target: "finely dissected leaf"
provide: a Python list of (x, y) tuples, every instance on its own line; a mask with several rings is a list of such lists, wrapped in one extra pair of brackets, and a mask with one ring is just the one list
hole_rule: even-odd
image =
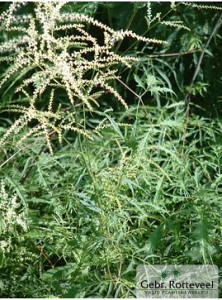
[(154, 251), (159, 247), (161, 246), (161, 242), (163, 234), (162, 230), (163, 230), (162, 226), (161, 225), (157, 227), (150, 236), (149, 239), (149, 241), (152, 251)]
[(115, 122), (113, 118), (106, 114), (105, 115), (110, 122), (110, 123), (113, 128), (121, 137), (121, 138), (125, 139), (124, 138), (118, 125), (119, 124)]

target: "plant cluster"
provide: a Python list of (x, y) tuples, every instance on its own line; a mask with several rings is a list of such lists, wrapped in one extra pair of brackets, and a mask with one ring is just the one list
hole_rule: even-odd
[[(12, 133), (17, 134), (27, 125), (35, 121), (35, 125), (19, 140), (19, 144), (32, 134), (44, 135), (50, 152), (53, 153), (50, 136), (54, 132), (62, 143), (62, 131), (71, 130), (90, 137), (83, 125), (76, 118), (76, 110), (85, 109), (93, 112), (93, 106), (100, 107), (101, 96), (107, 91), (112, 94), (127, 108), (127, 104), (118, 92), (108, 83), (113, 79), (118, 78), (116, 65), (122, 63), (130, 67), (129, 63), (138, 60), (134, 57), (121, 56), (113, 51), (113, 44), (128, 37), (144, 42), (165, 43), (160, 40), (142, 37), (128, 30), (122, 30), (116, 31), (90, 17), (77, 13), (69, 13), (62, 10), (66, 3), (60, 2), (35, 3), (34, 14), (16, 14), (26, 3), (12, 3), (8, 10), (0, 16), (1, 28), (6, 34), (13, 33), (12, 37), (4, 41), (0, 45), (1, 61), (6, 61), (10, 66), (6, 71), (0, 83), (0, 87), (4, 86), (11, 79), (14, 90), (13, 98), (10, 104), (5, 105), (1, 112), (18, 113), (19, 117), (1, 139), (2, 145)], [(88, 32), (86, 27), (87, 23), (101, 30), (103, 35), (103, 40), (99, 39)], [(26, 105), (14, 104), (21, 98), (26, 101)]]
[(60, 297), (64, 298), (85, 297), (123, 298), (135, 297), (136, 267), (141, 264), (216, 264), (221, 272), (222, 251), (221, 237), (222, 229), (221, 212), (222, 178), (221, 99), (220, 81), (212, 76), (217, 71), (222, 77), (219, 57), (222, 53), (216, 42), (221, 40), (219, 32), (221, 21), (220, 6), (181, 2), (176, 3), (142, 2), (129, 3), (111, 2), (42, 2), (30, 3), (17, 2), (0, 4), (3, 11), (0, 16), (0, 91), (1, 101), (0, 114), (0, 297)]

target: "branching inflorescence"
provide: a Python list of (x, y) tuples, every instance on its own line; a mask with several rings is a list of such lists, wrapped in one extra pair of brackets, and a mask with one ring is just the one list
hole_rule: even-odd
[[(130, 67), (130, 62), (135, 62), (138, 58), (127, 56), (121, 56), (114, 52), (113, 46), (116, 42), (128, 37), (144, 42), (165, 43), (164, 41), (142, 37), (128, 30), (122, 30), (116, 31), (96, 20), (83, 14), (64, 12), (67, 2), (36, 2), (33, 14), (25, 14), (21, 12), (27, 2), (17, 2), (10, 5), (8, 10), (0, 15), (0, 30), (4, 32), (7, 38), (0, 43), (0, 61), (10, 64), (0, 83), (1, 89), (10, 81), (14, 80), (10, 87), (13, 92), (13, 99), (24, 97), (26, 105), (18, 105), (14, 102), (2, 108), (2, 112), (6, 111), (15, 113), (19, 113), (19, 117), (3, 136), (0, 142), (2, 145), (12, 133), (16, 134), (33, 121), (38, 124), (30, 126), (30, 130), (18, 141), (21, 142), (29, 136), (33, 134), (43, 135), (46, 139), (49, 150), (52, 154), (52, 147), (50, 139), (50, 132), (57, 133), (60, 141), (64, 130), (72, 130), (90, 137), (89, 133), (75, 119), (76, 110), (82, 108), (93, 111), (94, 107), (99, 105), (99, 100), (104, 93), (111, 93), (127, 109), (127, 104), (120, 94), (111, 86), (111, 81), (118, 77), (116, 66), (120, 63)], [(87, 30), (88, 24), (95, 30), (103, 32), (103, 39), (95, 37)], [(69, 101), (64, 101), (64, 96), (60, 100), (61, 91)], [(40, 101), (44, 104), (39, 105)]]

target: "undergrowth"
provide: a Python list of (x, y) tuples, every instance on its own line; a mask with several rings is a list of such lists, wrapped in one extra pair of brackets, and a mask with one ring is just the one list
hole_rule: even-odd
[[(34, 139), (31, 147), (27, 146), (22, 155), (11, 161), (2, 176), (8, 189), (15, 190), (19, 198), (24, 199), (28, 208), (28, 230), (20, 232), (17, 248), (24, 251), (25, 258), (20, 254), (16, 261), (17, 267), (11, 262), (11, 255), (15, 255), (14, 247), (10, 247), (4, 255), (2, 265), (8, 276), (2, 279), (2, 295), (8, 296), (8, 283), (15, 282), (9, 296), (42, 296), (87, 297), (91, 296), (110, 297), (128, 297), (134, 295), (134, 285), (135, 267), (139, 264), (161, 264), (166, 263), (189, 264), (221, 264), (221, 190), (222, 186), (221, 163), (221, 147), (218, 143), (222, 124), (219, 120), (215, 121), (198, 117), (190, 119), (186, 133), (184, 131), (184, 103), (174, 103), (160, 109), (149, 107), (134, 107), (118, 118), (121, 123), (130, 115), (132, 119), (132, 127), (126, 127), (118, 131), (112, 127), (103, 129), (106, 140), (102, 137), (97, 137), (96, 143), (86, 139), (81, 142), (81, 149), (78, 141), (69, 141), (66, 147), (56, 152), (54, 156), (46, 153), (37, 154), (43, 142)], [(32, 285), (32, 289), (27, 291), (23, 286), (23, 280)], [(24, 176), (31, 166), (31, 174), (24, 181)], [(189, 143), (183, 146), (184, 134)], [(18, 184), (23, 178), (23, 185)], [(24, 161), (28, 162), (23, 166)]]

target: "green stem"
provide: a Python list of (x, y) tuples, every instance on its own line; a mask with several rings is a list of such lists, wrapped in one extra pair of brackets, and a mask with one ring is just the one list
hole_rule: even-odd
[[(133, 9), (133, 10), (128, 22), (127, 26), (126, 26), (125, 30), (128, 30), (137, 12), (134, 6)], [(120, 40), (115, 49), (115, 52), (117, 52), (120, 47), (122, 43), (122, 40)]]

